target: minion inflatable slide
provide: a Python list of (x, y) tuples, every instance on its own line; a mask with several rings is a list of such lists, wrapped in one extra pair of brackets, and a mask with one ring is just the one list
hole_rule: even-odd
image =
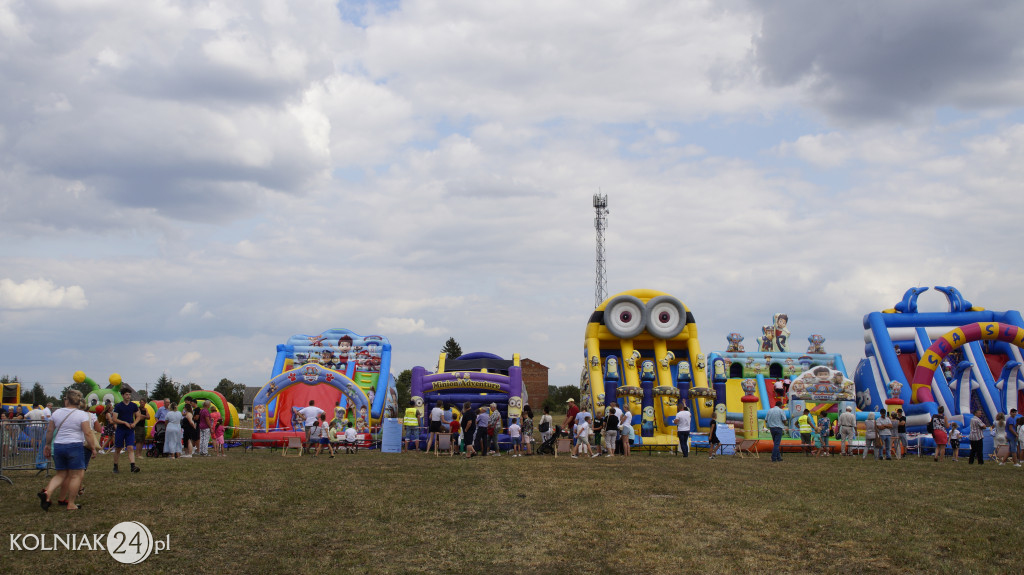
[(617, 294), (603, 302), (593, 313), (586, 327), (584, 348), (586, 365), (581, 376), (581, 407), (593, 413), (603, 413), (604, 406), (618, 401), (629, 408), (636, 437), (634, 445), (675, 447), (679, 442), (673, 421), (681, 401), (689, 402), (694, 415), (694, 427), (706, 429), (713, 414), (715, 392), (708, 387), (705, 356), (701, 353), (696, 326), (692, 313), (680, 300), (668, 294), (654, 290), (638, 289)]

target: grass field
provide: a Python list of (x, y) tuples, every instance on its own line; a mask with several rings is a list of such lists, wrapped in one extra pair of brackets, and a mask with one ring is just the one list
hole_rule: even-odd
[(9, 533), (106, 533), (119, 521), (140, 520), (160, 539), (170, 535), (171, 548), (130, 569), (150, 573), (624, 573), (755, 572), (790, 573), (1000, 573), (1024, 571), (1024, 470), (1010, 466), (935, 463), (929, 458), (884, 462), (846, 458), (810, 459), (790, 453), (780, 465), (761, 459), (637, 454), (630, 458), (507, 457), (468, 460), (420, 454), (393, 455), (369, 452), (334, 458), (281, 458), (280, 453), (235, 451), (226, 458), (141, 460), (142, 474), (110, 474), (110, 456), (100, 456), (86, 475), (88, 487), (83, 510), (76, 514), (54, 507), (42, 513), (35, 495), (43, 482), (27, 472), (13, 474), (15, 485), (0, 483), (1, 573), (98, 573), (123, 568), (104, 551), (10, 551)]

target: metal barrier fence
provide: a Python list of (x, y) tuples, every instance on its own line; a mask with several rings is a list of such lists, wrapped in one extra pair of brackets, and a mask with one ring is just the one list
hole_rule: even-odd
[(53, 466), (52, 461), (43, 457), (43, 449), (48, 421), (14, 420), (0, 420), (0, 479), (13, 485), (13, 480), (6, 475), (8, 471), (36, 471), (37, 475), (41, 473), (48, 475)]

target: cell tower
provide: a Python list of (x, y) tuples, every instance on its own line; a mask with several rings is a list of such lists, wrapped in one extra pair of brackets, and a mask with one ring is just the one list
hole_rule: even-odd
[(595, 220), (596, 236), (596, 267), (595, 290), (595, 309), (605, 300), (607, 291), (607, 280), (605, 268), (605, 231), (607, 227), (608, 205), (607, 195), (595, 194), (593, 197), (593, 204), (596, 214)]

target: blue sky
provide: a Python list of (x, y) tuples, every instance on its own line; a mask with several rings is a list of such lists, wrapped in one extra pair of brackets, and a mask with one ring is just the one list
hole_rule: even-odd
[(775, 312), (789, 313), (794, 346), (818, 332), (851, 369), (863, 355), (861, 317), (894, 304), (911, 285), (956, 285), (971, 302), (993, 309), (1020, 309), (1022, 274), (1010, 254), (1023, 202), (1024, 113), (1023, 8), (1012, 2), (972, 7), (958, 2), (879, 4), (752, 3), (348, 2), (41, 2), (0, 5), (0, 266), (0, 372), (60, 389), (80, 369), (99, 380), (116, 371), (130, 384), (154, 382), (162, 373), (211, 388), (223, 377), (257, 386), (269, 379), (275, 346), (292, 335), (342, 328), (392, 339), (396, 370), (433, 363), (446, 338), (455, 336), (464, 349), (530, 357), (550, 367), (552, 384), (578, 381), (583, 331), (593, 305), (594, 257), (592, 194), (608, 193), (611, 212), (607, 243), (609, 294), (646, 287), (676, 295), (693, 310), (705, 351), (723, 348), (727, 332), (741, 331), (750, 343)]

